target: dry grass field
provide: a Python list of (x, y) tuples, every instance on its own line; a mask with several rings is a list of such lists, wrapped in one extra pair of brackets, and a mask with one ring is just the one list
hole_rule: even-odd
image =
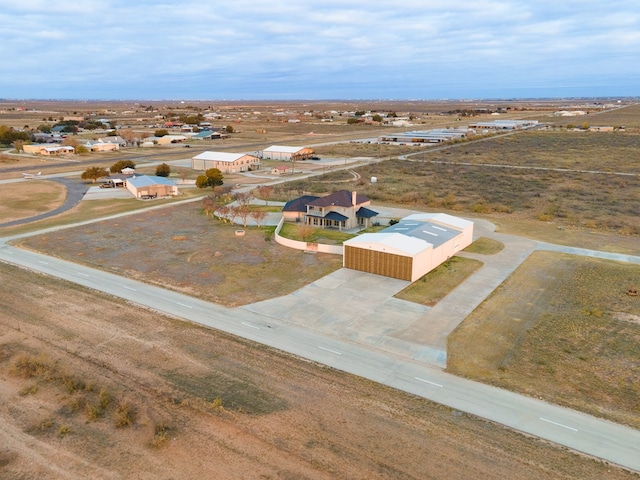
[[(638, 476), (472, 417), (270, 349), (152, 313), (77, 286), (0, 264), (0, 440), (0, 478), (126, 478), (136, 471), (140, 478), (405, 478), (614, 479)], [(451, 111), (479, 106), (473, 103), (260, 103), (233, 102), (215, 107), (236, 130), (229, 139), (185, 148), (135, 149), (98, 157), (79, 155), (58, 166), (59, 159), (0, 157), (0, 179), (18, 177), (20, 168), (60, 172), (81, 171), (93, 164), (109, 166), (118, 158), (159, 161), (187, 158), (203, 150), (252, 151), (274, 144), (304, 145), (343, 142), (315, 148), (322, 155), (393, 158), (357, 167), (359, 181), (347, 170), (277, 186), (271, 200), (287, 200), (305, 192), (320, 194), (347, 187), (371, 197), (372, 203), (488, 219), (501, 231), (560, 244), (638, 255), (640, 192), (640, 105), (569, 119), (549, 116), (562, 105), (553, 102), (530, 104), (500, 103), (513, 111), (498, 118), (533, 118), (558, 124), (625, 125), (626, 133), (590, 133), (552, 129), (491, 138), (423, 152), (417, 147), (349, 143), (391, 129), (347, 124), (345, 116), (326, 123), (301, 111), (377, 109), (411, 113), (418, 129), (463, 125)], [(448, 347), (448, 371), (640, 428), (640, 299), (626, 295), (627, 288), (640, 286), (639, 267), (537, 251), (451, 335)], [(270, 241), (272, 229), (247, 228), (245, 237), (235, 237), (236, 227), (219, 223), (201, 214), (200, 201), (28, 238), (26, 247), (228, 305), (240, 305), (286, 294), (342, 266), (339, 256), (293, 252)], [(0, 188), (0, 220), (25, 217), (51, 209), (61, 202), (61, 192), (39, 180), (26, 193), (17, 183)], [(472, 260), (458, 257), (403, 293), (426, 305), (434, 304), (478, 266)], [(68, 213), (31, 225), (1, 229), (5, 236), (150, 206), (135, 200), (84, 202)], [(204, 109), (203, 103), (186, 106), (147, 102), (158, 110), (123, 114), (140, 106), (107, 101), (81, 107), (87, 112), (112, 112), (119, 122), (144, 117), (137, 132), (148, 134), (154, 130), (146, 126), (158, 112)], [(41, 102), (38, 112), (0, 111), (0, 124), (37, 126), (45, 115), (75, 115), (80, 107), (72, 102)], [(491, 255), (504, 246), (486, 239), (471, 245), (470, 252)], [(419, 151), (406, 162), (393, 157)], [(228, 185), (246, 181), (229, 177)], [(472, 120), (494, 120), (488, 114)], [(263, 183), (256, 176), (245, 183)]]
[(635, 474), (439, 405), (259, 345), (147, 311), (84, 288), (5, 265), (0, 265), (0, 283), (4, 286), (0, 302), (0, 479), (13, 480), (29, 478), (66, 479), (94, 478), (185, 479), (220, 478), (301, 479), (447, 479), (476, 478), (609, 480), (638, 478)]
[(640, 266), (549, 252), (535, 252), (479, 307), (448, 337), (448, 371), (463, 376), (502, 387), (640, 428), (640, 298), (627, 295), (628, 289), (640, 285)]
[(0, 223), (3, 223), (22, 218), (26, 218), (50, 211), (56, 208), (64, 202), (66, 195), (66, 188), (62, 185), (52, 181), (32, 180), (24, 180), (29, 183), (27, 189), (24, 182), (2, 185), (0, 196)]
[(203, 214), (200, 201), (153, 211), (148, 211), (121, 219), (100, 222), (47, 234), (30, 237), (21, 242), (24, 246), (53, 255), (172, 289), (228, 306), (243, 305), (289, 293), (341, 267), (341, 256), (325, 254), (310, 255), (281, 246), (271, 240), (273, 228), (247, 227), (245, 236), (239, 237), (234, 234), (237, 227), (210, 218)]
[[(640, 207), (640, 167), (636, 152), (640, 150), (640, 135), (619, 133), (544, 132), (522, 133), (465, 144), (415, 157), (416, 161), (392, 160), (354, 168), (362, 177), (351, 185), (376, 203), (401, 205), (416, 209), (444, 210), (457, 214), (482, 216), (500, 225), (501, 230), (559, 243), (573, 242), (577, 245), (594, 248), (603, 243), (598, 239), (591, 241), (590, 234), (618, 234), (617, 249), (633, 253), (636, 236), (640, 234), (637, 212)], [(292, 182), (281, 188), (318, 194), (344, 187), (343, 181), (350, 179), (350, 174), (344, 171), (331, 173), (319, 178)], [(614, 175), (591, 173), (577, 170), (598, 170), (622, 172), (629, 175)], [(532, 168), (505, 168), (486, 165), (500, 165)], [(372, 184), (367, 180), (372, 177), (377, 177), (377, 183)], [(556, 167), (577, 171), (557, 171)]]

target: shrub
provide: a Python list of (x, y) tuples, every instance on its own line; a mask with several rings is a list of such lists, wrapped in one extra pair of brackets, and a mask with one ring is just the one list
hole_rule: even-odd
[(124, 401), (120, 401), (116, 407), (114, 411), (114, 423), (117, 428), (124, 428), (129, 426), (133, 424), (134, 420), (134, 411), (132, 407), (128, 402)]

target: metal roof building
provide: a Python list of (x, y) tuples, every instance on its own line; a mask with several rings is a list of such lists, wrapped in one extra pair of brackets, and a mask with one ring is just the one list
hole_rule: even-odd
[(407, 216), (398, 223), (378, 233), (369, 233), (358, 236), (344, 242), (344, 252), (343, 263), (344, 267), (414, 282), (464, 248), (471, 244), (473, 235), (473, 222), (442, 213), (432, 214), (425, 213)]

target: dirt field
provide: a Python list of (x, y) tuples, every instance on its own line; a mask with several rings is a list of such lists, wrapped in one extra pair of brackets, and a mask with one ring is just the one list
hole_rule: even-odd
[(245, 236), (239, 237), (235, 235), (236, 226), (221, 223), (202, 214), (201, 202), (197, 202), (139, 214), (116, 220), (102, 222), (24, 239), (23, 245), (57, 256), (162, 286), (228, 306), (237, 306), (287, 294), (341, 267), (343, 259), (338, 255), (320, 254), (310, 255), (278, 245), (271, 238), (273, 228), (258, 229), (250, 227), (245, 229)]
[(536, 252), (450, 335), (447, 346), (448, 357), (447, 370), (453, 373), (537, 397), (640, 429), (640, 298), (627, 295), (628, 288), (640, 285), (640, 266), (548, 252)]
[(0, 264), (0, 282), (3, 286), (0, 308), (0, 477), (7, 480), (30, 478), (64, 479), (105, 478), (173, 479), (229, 478), (266, 479), (444, 479), (475, 478), (544, 479), (630, 479), (638, 476), (415, 397), (235, 338), (158, 315), (77, 286)]

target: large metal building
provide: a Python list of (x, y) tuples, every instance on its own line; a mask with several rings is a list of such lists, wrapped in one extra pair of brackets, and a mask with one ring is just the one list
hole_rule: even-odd
[(473, 222), (442, 213), (432, 214), (414, 214), (404, 218), (398, 223), (380, 232), (363, 234), (344, 242), (343, 267), (414, 282), (464, 248), (472, 243), (473, 235)]

